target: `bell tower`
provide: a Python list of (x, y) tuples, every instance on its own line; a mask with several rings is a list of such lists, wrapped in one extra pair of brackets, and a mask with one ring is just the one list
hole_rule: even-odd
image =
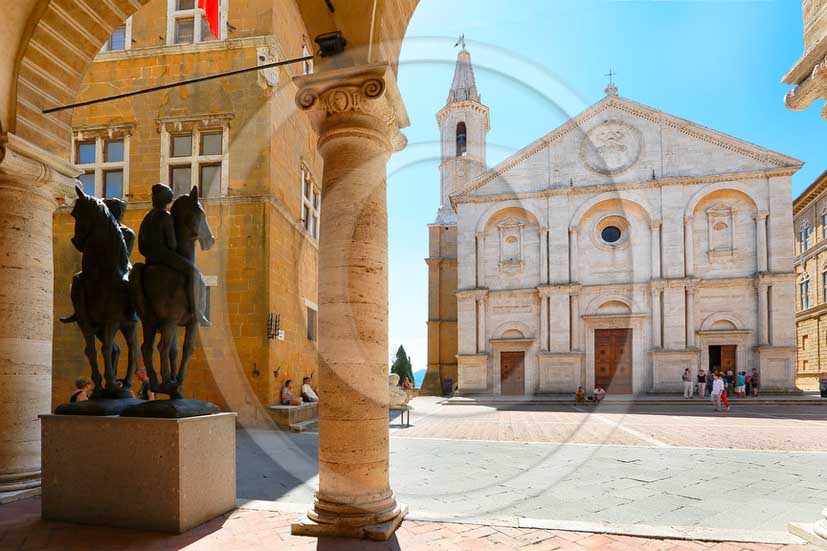
[(437, 222), (444, 221), (455, 222), (455, 215), (450, 205), (450, 195), (462, 191), (469, 182), (484, 171), (486, 167), (486, 137), (489, 130), (489, 109), (481, 103), (477, 88), (470, 54), (465, 46), (464, 37), (457, 43), (463, 47), (458, 55), (452, 84), (448, 96), (446, 104), (436, 115), (440, 129), (441, 141), (441, 201)]
[(450, 203), (450, 196), (465, 189), (469, 182), (486, 169), (485, 155), (486, 137), (489, 130), (489, 112), (487, 107), (481, 104), (469, 53), (465, 47), (465, 40), (461, 36), (457, 44), (463, 46), (458, 55), (453, 79), (446, 104), (437, 114), (441, 137), (441, 161), (440, 166), (441, 186), (440, 207), (435, 222), (429, 226), (428, 290), (429, 294), (428, 315), (428, 367), (421, 391), (425, 395), (443, 395), (458, 384), (457, 361), (458, 340), (457, 321), (457, 216)]

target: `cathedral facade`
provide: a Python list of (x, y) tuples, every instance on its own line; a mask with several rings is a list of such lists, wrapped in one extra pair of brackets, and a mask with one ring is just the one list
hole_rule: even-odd
[(438, 392), (450, 386), (465, 394), (521, 395), (574, 392), (578, 386), (604, 386), (612, 395), (678, 391), (683, 371), (759, 371), (764, 390), (795, 390), (795, 328), (791, 178), (802, 162), (618, 96), (617, 88), (610, 83), (605, 98), (492, 168), (485, 163), (485, 141), (489, 126), (489, 108), (481, 103), (468, 51), (460, 52), (447, 104), (437, 115), (442, 137), (441, 190), (442, 205), (430, 229), (429, 288), (429, 367), (424, 391)]

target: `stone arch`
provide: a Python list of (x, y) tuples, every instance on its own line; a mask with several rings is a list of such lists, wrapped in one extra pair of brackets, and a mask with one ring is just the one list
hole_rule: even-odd
[(723, 323), (727, 323), (731, 325), (730, 329), (743, 329), (745, 326), (741, 320), (731, 312), (717, 312), (712, 314), (711, 314), (704, 319), (701, 325), (701, 330), (706, 331), (718, 329), (721, 329), (720, 325)]
[(484, 232), (492, 219), (502, 212), (510, 209), (517, 210), (521, 210), (528, 215), (529, 220), (541, 227), (545, 225), (545, 217), (533, 207), (529, 202), (525, 202), (518, 200), (510, 200), (493, 204), (488, 208), (478, 220), (475, 232)]
[[(637, 306), (633, 298), (626, 295), (615, 294), (613, 295), (601, 295), (596, 297), (591, 300), (585, 309), (585, 315), (605, 314), (608, 313), (618, 315), (627, 315), (632, 313), (641, 311)], [(606, 306), (613, 311), (607, 312), (601, 312), (600, 309)], [(621, 305), (626, 308), (622, 313), (620, 309)]]
[[(493, 338), (531, 338), (532, 332), (530, 328), (526, 324), (515, 321), (508, 321), (510, 322), (505, 322), (498, 326), (493, 333)], [(517, 332), (521, 334), (521, 337), (517, 337), (513, 335), (506, 335), (512, 332)]]
[(734, 192), (748, 199), (754, 209), (758, 210), (761, 203), (760, 199), (755, 197), (751, 189), (741, 182), (723, 182), (705, 185), (693, 195), (685, 210), (685, 216), (692, 216), (701, 202), (710, 195), (717, 192), (726, 191)]
[(600, 204), (611, 201), (618, 201), (624, 207), (629, 207), (644, 214), (647, 223), (651, 223), (655, 212), (641, 193), (634, 191), (610, 191), (598, 195), (590, 199), (578, 207), (570, 219), (570, 227), (577, 228), (587, 213)]

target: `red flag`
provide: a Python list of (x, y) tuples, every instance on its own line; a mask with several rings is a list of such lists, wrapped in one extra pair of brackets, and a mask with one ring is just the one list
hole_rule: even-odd
[(219, 0), (198, 0), (198, 7), (204, 10), (209, 24), (210, 29), (216, 38), (220, 40), (219, 27)]

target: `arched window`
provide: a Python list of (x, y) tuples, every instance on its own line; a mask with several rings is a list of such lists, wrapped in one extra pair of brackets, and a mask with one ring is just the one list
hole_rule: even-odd
[(799, 285), (800, 287), (800, 299), (801, 309), (804, 310), (808, 309), (810, 306), (809, 287), (810, 279), (809, 274), (805, 273), (801, 278)]
[(808, 220), (804, 219), (801, 224), (799, 235), (800, 247), (802, 253), (808, 250), (808, 241), (810, 234), (810, 226)]
[(467, 133), (466, 126), (464, 122), (458, 122), (456, 130), (456, 156), (459, 157), (465, 156), (467, 153)]

